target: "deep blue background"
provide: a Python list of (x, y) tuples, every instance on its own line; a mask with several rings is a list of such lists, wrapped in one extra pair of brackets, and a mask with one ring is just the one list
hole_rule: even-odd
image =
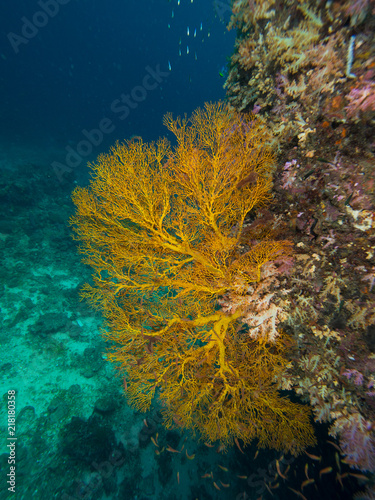
[[(110, 117), (116, 129), (94, 151), (95, 156), (105, 150), (117, 140), (122, 140), (134, 134), (142, 136), (147, 142), (167, 133), (161, 119), (168, 110), (175, 115), (187, 113), (209, 101), (224, 99), (225, 93), (222, 87), (225, 80), (219, 73), (233, 49), (235, 33), (226, 31), (226, 25), (230, 17), (230, 7), (222, 9), (224, 2), (220, 2), (221, 13), (212, 0), (179, 0), (146, 0), (65, 0), (68, 4), (59, 6), (59, 12), (47, 22), (27, 44), (19, 44), (17, 55), (9, 40), (9, 33), (22, 36), (23, 16), (32, 22), (34, 14), (42, 9), (36, 0), (7, 0), (3, 3), (0, 24), (0, 114), (0, 141), (34, 144), (40, 147), (51, 145), (64, 149), (67, 144), (73, 147), (83, 138), (82, 130), (96, 128), (103, 117)], [(113, 101), (142, 83), (146, 66), (154, 68), (158, 65), (170, 74), (123, 120), (110, 109)], [(168, 72), (168, 60), (173, 71)], [(186, 34), (189, 25), (190, 37)]]

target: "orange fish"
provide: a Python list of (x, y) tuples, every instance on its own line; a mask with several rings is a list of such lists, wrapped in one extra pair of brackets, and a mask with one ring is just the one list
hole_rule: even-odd
[(339, 455), (336, 451), (335, 454), (335, 458), (338, 469), (341, 474), (341, 466), (340, 462)]
[(242, 454), (244, 454), (244, 453), (240, 446), (237, 438), (234, 438), (235, 443)]
[(307, 479), (309, 480), (305, 480), (301, 485), (301, 489), (303, 492), (304, 487), (308, 486), (309, 485), (314, 483), (316, 481), (313, 479)]
[(187, 448), (185, 451), (186, 452), (186, 456), (189, 460), (193, 460), (195, 458), (195, 454), (191, 455), (190, 456), (187, 452)]
[(321, 456), (317, 456), (312, 454), (309, 454), (309, 453), (305, 451), (306, 455), (313, 460), (317, 461), (321, 461), (322, 457)]
[(206, 446), (210, 448), (214, 447), (215, 446), (209, 443), (205, 442), (204, 441), (205, 446)]
[(214, 487), (218, 490), (221, 491), (221, 489), (214, 481), (213, 483)]
[(332, 472), (332, 467), (330, 466), (325, 468), (321, 470), (320, 471), (319, 473), (319, 477), (320, 479), (323, 474), (328, 474), (328, 473)]
[(360, 480), (369, 481), (369, 478), (366, 476), (362, 474), (350, 473), (349, 474), (349, 475), (356, 478)]
[(271, 495), (272, 496), (274, 496), (268, 484), (264, 481), (263, 482), (264, 484)]
[(355, 465), (355, 461), (351, 460), (347, 458), (343, 459), (341, 459), (341, 462), (348, 465)]
[(303, 500), (307, 500), (305, 496), (300, 492), (290, 487), (287, 488), (290, 489), (292, 491)]
[(338, 472), (336, 475), (336, 482), (337, 480), (340, 484), (343, 490), (344, 488), (341, 475)]
[(249, 476), (243, 475), (237, 475), (237, 477), (241, 479), (245, 479), (245, 481), (248, 477)]
[(181, 452), (177, 450), (172, 448), (172, 447), (168, 445), (166, 449), (166, 451), (168, 451), (174, 453), (179, 453)]
[(143, 419), (143, 422), (146, 427), (148, 427), (147, 420), (145, 419)]
[(310, 479), (308, 475), (308, 463), (306, 463), (305, 466), (305, 474), (308, 481)]
[(156, 441), (152, 436), (151, 439), (151, 440), (156, 447), (160, 447), (159, 446)]
[(287, 480), (287, 477), (281, 473), (279, 461), (277, 459), (276, 462), (276, 467), (277, 471), (281, 478), (284, 478), (282, 479)]
[(222, 469), (223, 471), (228, 472), (228, 468), (225, 467), (219, 464), (218, 463), (218, 467)]
[(254, 461), (256, 459), (259, 453), (259, 450), (257, 450), (254, 456)]
[(226, 488), (230, 487), (230, 484), (228, 483), (224, 483), (220, 480), (221, 485)]
[(209, 473), (207, 473), (200, 477), (203, 478), (213, 478), (213, 474), (212, 471)]
[(180, 476), (178, 471), (177, 473), (177, 481), (179, 485), (180, 483)]
[(342, 451), (340, 447), (335, 443), (329, 440), (326, 440), (326, 442), (330, 444), (334, 447), (341, 453), (342, 453)]

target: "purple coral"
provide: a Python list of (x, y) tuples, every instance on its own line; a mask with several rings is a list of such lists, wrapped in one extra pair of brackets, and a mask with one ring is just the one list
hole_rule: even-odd
[(297, 170), (299, 167), (299, 163), (298, 165), (297, 160), (293, 159), (293, 160), (286, 162), (283, 169), (284, 171), (282, 175), (282, 188), (284, 189), (288, 189), (292, 188), (296, 181), (297, 177)]
[(372, 424), (363, 418), (359, 413), (355, 413), (346, 418), (340, 419), (342, 422), (336, 421), (335, 426), (340, 423), (340, 444), (347, 461), (354, 467), (362, 470), (363, 471), (375, 471), (375, 441), (372, 429)]
[(347, 96), (349, 103), (345, 108), (347, 113), (348, 117), (353, 118), (356, 120), (360, 120), (360, 112), (364, 113), (368, 112), (375, 111), (375, 83), (371, 82), (366, 82), (366, 84), (359, 87), (353, 88)]
[(370, 286), (369, 291), (371, 292), (375, 284), (375, 267), (374, 267), (371, 272), (363, 276), (362, 281), (368, 281)]
[(348, 370), (344, 371), (342, 375), (348, 378), (348, 380), (351, 380), (353, 376), (353, 380), (354, 384), (358, 386), (363, 384), (363, 374), (358, 371), (359, 370), (353, 369), (346, 369)]

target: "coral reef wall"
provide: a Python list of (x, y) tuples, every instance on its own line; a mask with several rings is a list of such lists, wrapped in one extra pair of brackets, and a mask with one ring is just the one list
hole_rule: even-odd
[[(276, 277), (271, 288), (273, 305), (283, 311), (283, 327), (295, 338), (296, 348), (289, 372), (281, 384), (281, 388), (293, 390), (312, 405), (316, 422), (328, 422), (331, 435), (337, 437), (346, 462), (359, 470), (375, 472), (375, 371), (375, 43), (375, 2), (371, 0), (349, 2), (275, 1), (235, 0), (233, 4), (233, 14), (229, 27), (238, 29), (236, 49), (230, 62), (226, 85), (229, 103), (238, 110), (261, 114), (271, 125), (278, 154), (277, 169), (274, 179), (274, 198), (270, 210), (258, 211), (257, 218), (250, 223), (255, 225), (266, 218), (282, 230), (285, 238), (294, 242), (294, 263), (282, 279)], [(245, 299), (233, 296), (227, 298), (227, 308), (233, 309), (236, 303)], [(255, 308), (248, 297), (249, 313)]]

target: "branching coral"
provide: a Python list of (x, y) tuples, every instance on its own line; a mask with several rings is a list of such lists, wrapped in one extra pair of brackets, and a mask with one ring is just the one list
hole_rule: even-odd
[[(238, 28), (239, 34), (236, 43), (236, 50), (231, 59), (228, 78), (225, 85), (228, 91), (229, 102), (238, 110), (260, 109), (272, 125), (275, 136), (284, 145), (297, 136), (315, 131), (311, 124), (326, 119), (335, 123), (338, 118), (343, 122), (358, 122), (363, 113), (371, 120), (374, 114), (373, 91), (374, 81), (373, 62), (373, 25), (354, 37), (347, 23), (349, 14), (354, 25), (365, 20), (370, 24), (369, 8), (356, 7), (353, 11), (350, 1), (346, 4), (292, 0), (283, 0), (277, 3), (270, 1), (265, 2), (236, 0), (233, 4), (233, 15), (228, 28)], [(363, 78), (365, 83), (352, 86), (355, 76)], [(338, 97), (342, 102), (332, 117), (333, 108), (338, 106)], [(307, 144), (302, 143), (303, 148), (312, 140), (311, 136)]]
[(255, 337), (244, 331), (239, 320), (244, 313), (241, 307), (232, 312), (220, 310), (218, 299), (233, 291), (243, 296), (252, 293), (262, 279), (265, 266), (290, 254), (288, 241), (274, 240), (266, 227), (256, 233), (243, 231), (246, 214), (269, 201), (273, 158), (268, 145), (269, 135), (263, 123), (252, 116), (245, 118), (221, 104), (212, 104), (194, 113), (190, 120), (165, 116), (165, 124), (177, 139), (174, 150), (165, 139), (153, 144), (145, 144), (141, 141), (114, 146), (109, 155), (101, 155), (93, 166), (94, 178), (89, 188), (77, 188), (72, 196), (78, 210), (72, 221), (86, 262), (95, 269), (94, 286), (86, 285), (83, 295), (102, 311), (107, 320), (107, 338), (115, 344), (109, 357), (126, 377), (125, 391), (131, 403), (142, 412), (148, 409), (154, 396), (159, 396), (166, 425), (200, 431), (203, 438), (211, 442), (219, 439), (224, 447), (240, 437), (246, 444), (257, 437), (260, 445), (297, 453), (314, 442), (308, 409), (279, 396), (274, 383), (284, 370), (287, 363), (283, 338), (263, 334)]

